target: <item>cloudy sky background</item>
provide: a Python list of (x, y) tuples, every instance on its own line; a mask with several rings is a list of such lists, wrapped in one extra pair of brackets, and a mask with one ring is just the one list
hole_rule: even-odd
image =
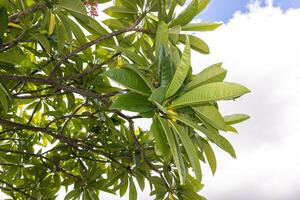
[(211, 54), (207, 56), (193, 56), (193, 69), (198, 72), (202, 67), (217, 62), (223, 61), (225, 68), (229, 70), (227, 80), (242, 83), (251, 89), (252, 93), (234, 102), (223, 102), (220, 107), (224, 114), (239, 112), (247, 113), (251, 116), (250, 120), (238, 126), (239, 135), (232, 135), (225, 133), (233, 144), (237, 152), (237, 160), (232, 159), (224, 153), (217, 151), (218, 169), (214, 178), (207, 171), (204, 181), (205, 187), (202, 193), (211, 200), (254, 200), (295, 200), (300, 198), (300, 155), (300, 135), (298, 130), (300, 105), (300, 57), (299, 53), (300, 41), (300, 9), (285, 7), (281, 8), (276, 6), (285, 1), (273, 3), (273, 6), (258, 1), (248, 5), (247, 11), (236, 11), (232, 18), (223, 20), (228, 22), (214, 32), (197, 34), (210, 45)]

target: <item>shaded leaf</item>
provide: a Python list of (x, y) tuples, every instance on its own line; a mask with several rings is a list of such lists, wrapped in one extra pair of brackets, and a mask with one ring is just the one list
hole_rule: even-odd
[(149, 101), (148, 101), (146, 96), (143, 96), (139, 94), (135, 93), (128, 93), (126, 94), (118, 95), (116, 99), (110, 107), (111, 109), (124, 110), (135, 112), (147, 112), (155, 108), (154, 107)]

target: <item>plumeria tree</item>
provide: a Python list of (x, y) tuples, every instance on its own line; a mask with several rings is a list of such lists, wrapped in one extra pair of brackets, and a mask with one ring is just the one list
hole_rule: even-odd
[[(194, 23), (193, 19), (207, 6), (210, 0), (194, 0), (187, 2), (183, 0), (83, 0), (0, 0), (0, 190), (13, 199), (21, 200), (34, 199), (56, 199), (60, 189), (65, 188), (65, 200), (76, 199), (88, 200), (101, 198), (101, 191), (123, 196), (127, 192), (130, 200), (137, 199), (137, 189), (144, 190), (145, 183), (153, 199), (206, 199), (201, 196), (202, 180), (201, 166), (207, 163), (214, 174), (216, 170), (216, 160), (211, 144), (215, 145), (235, 157), (234, 149), (222, 132), (237, 132), (232, 125), (248, 119), (248, 115), (236, 114), (222, 117), (217, 101), (235, 99), (249, 92), (247, 88), (236, 83), (224, 81), (227, 72), (220, 63), (205, 67), (198, 63), (195, 67), (203, 69), (199, 74), (193, 74), (191, 63), (191, 51), (197, 51), (200, 55), (210, 53), (206, 42), (192, 34), (198, 31), (211, 31), (219, 27), (219, 23), (206, 22)], [(152, 124), (150, 130), (145, 130), (136, 126), (136, 119), (150, 120)], [(95, 20), (98, 15), (107, 17), (103, 19)], [(180, 6), (182, 11), (178, 13), (173, 12)], [(111, 6), (103, 10), (103, 3)]]

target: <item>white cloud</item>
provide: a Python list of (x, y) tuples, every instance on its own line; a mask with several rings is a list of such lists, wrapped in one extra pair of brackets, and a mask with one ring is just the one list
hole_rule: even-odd
[(206, 173), (204, 182), (206, 186), (202, 193), (211, 200), (244, 199), (287, 199), (291, 200), (299, 197), (300, 173), (299, 167), (300, 163), (300, 148), (298, 144), (300, 140), (300, 135), (297, 130), (300, 119), (298, 113), (300, 109), (300, 60), (299, 51), (300, 41), (299, 37), (300, 33), (299, 21), (300, 17), (300, 9), (289, 10), (285, 12), (270, 6), (262, 8), (257, 4), (252, 4), (249, 13), (236, 13), (230, 21), (214, 32), (197, 34), (211, 46), (211, 54), (207, 56), (193, 55), (193, 66), (195, 72), (200, 71), (202, 67), (217, 62), (223, 61), (225, 66), (229, 71), (227, 80), (242, 83), (251, 89), (253, 93), (234, 102), (222, 102), (221, 108), (224, 114), (228, 114), (236, 112), (243, 112), (251, 115), (251, 120), (238, 127), (240, 135), (232, 135), (225, 133), (236, 148), (238, 159), (234, 160), (218, 150), (218, 168), (216, 176), (212, 177)]

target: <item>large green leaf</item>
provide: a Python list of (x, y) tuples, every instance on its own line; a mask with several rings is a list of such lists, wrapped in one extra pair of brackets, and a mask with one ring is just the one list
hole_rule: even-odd
[(129, 193), (129, 200), (137, 200), (137, 192), (134, 181), (133, 180), (131, 176), (130, 178)]
[(6, 30), (8, 23), (8, 16), (7, 11), (5, 7), (0, 7), (0, 38), (6, 31)]
[(146, 60), (136, 52), (134, 52), (128, 49), (120, 47), (118, 47), (118, 51), (122, 52), (125, 56), (135, 63), (141, 66), (146, 67), (148, 66), (147, 60)]
[(171, 81), (174, 75), (174, 71), (175, 71), (173, 62), (172, 61), (169, 54), (168, 53), (166, 48), (162, 45), (160, 49), (157, 66), (157, 72), (160, 85), (160, 86), (165, 87), (167, 87)]
[(201, 168), (197, 154), (196, 150), (188, 134), (184, 128), (177, 124), (171, 122), (172, 127), (175, 133), (179, 136), (186, 151), (188, 155), (190, 161), (195, 173), (196, 177), (199, 182), (201, 182), (202, 178), (202, 173)]
[(207, 199), (202, 196), (198, 194), (189, 188), (184, 188), (180, 190), (180, 195), (182, 200), (205, 200)]
[(133, 10), (131, 10), (125, 7), (121, 6), (112, 6), (104, 10), (103, 11), (103, 12), (112, 17), (119, 18), (133, 17), (131, 16), (137, 13)]
[(61, 0), (58, 2), (58, 6), (61, 8), (63, 8), (69, 11), (71, 11), (85, 15), (86, 15), (86, 9), (83, 3), (81, 2), (83, 1), (77, 0)]
[(211, 141), (228, 153), (233, 157), (236, 158), (236, 155), (234, 150), (231, 144), (229, 143), (227, 139), (220, 135), (218, 132), (207, 129), (205, 127), (198, 124), (194, 122), (189, 118), (186, 116), (182, 116), (176, 115), (175, 118), (188, 126), (205, 134), (209, 139)]
[(222, 25), (222, 23), (208, 22), (203, 22), (199, 23), (190, 23), (182, 27), (182, 31), (212, 31), (216, 29), (220, 26)]
[(234, 114), (232, 115), (224, 116), (224, 121), (225, 119), (226, 124), (230, 125), (232, 124), (236, 124), (244, 121), (250, 118), (250, 116), (243, 114)]
[(193, 80), (189, 83), (186, 86), (185, 90), (190, 90), (201, 85), (214, 82), (220, 82), (224, 80), (226, 76), (227, 72), (228, 71), (222, 68), (221, 69), (222, 63), (218, 63), (208, 67), (195, 76)]
[(82, 27), (92, 34), (96, 35), (97, 36), (106, 34), (109, 32), (104, 28), (103, 28), (97, 20), (93, 18), (79, 13), (71, 12), (72, 14), (76, 19)]
[[(203, 54), (209, 54), (210, 51), (208, 45), (201, 39), (197, 37), (192, 35), (188, 35), (190, 43), (191, 48), (194, 50), (199, 52)], [(180, 33), (179, 37), (179, 41), (184, 44), (186, 40), (185, 39), (185, 35), (181, 35)]]
[(129, 26), (130, 26), (130, 24), (127, 20), (117, 19), (107, 19), (102, 22), (106, 25), (111, 29), (114, 30), (118, 30), (123, 29)]
[[(74, 21), (68, 18), (67, 21), (69, 26), (80, 45), (87, 43), (87, 39), (84, 33), (78, 25), (78, 24), (74, 22)], [(93, 59), (92, 54), (92, 49), (90, 48), (88, 48), (83, 51), (83, 52), (88, 59)]]
[(158, 58), (159, 56), (159, 55), (161, 47), (168, 49), (168, 31), (168, 26), (165, 22), (161, 21), (157, 27), (156, 33), (155, 48), (155, 53)]
[(183, 184), (184, 184), (185, 181), (184, 178), (185, 175), (183, 173), (181, 164), (179, 156), (182, 155), (178, 151), (177, 145), (173, 134), (171, 129), (170, 128), (169, 124), (167, 120), (160, 117), (161, 116), (156, 115), (158, 120), (162, 127), (166, 136), (174, 161), (177, 168), (179, 177), (180, 179), (180, 183)]
[(179, 90), (183, 83), (187, 75), (190, 68), (191, 63), (190, 59), (190, 46), (188, 37), (186, 37), (186, 43), (185, 48), (180, 61), (176, 67), (176, 71), (172, 80), (167, 90), (166, 97), (167, 98), (172, 96)]
[(34, 33), (32, 34), (31, 34), (40, 44), (47, 53), (49, 54), (51, 53), (51, 49), (50, 44), (46, 36), (43, 35), (38, 33)]
[(213, 150), (209, 143), (205, 140), (203, 138), (197, 137), (197, 138), (201, 145), (201, 147), (203, 150), (205, 154), (207, 160), (211, 169), (213, 175), (215, 174), (217, 167), (217, 163), (215, 155)]
[(67, 34), (66, 30), (63, 24), (62, 23), (58, 23), (56, 27), (57, 37), (57, 42), (58, 52), (61, 53), (63, 52), (66, 42)]
[(182, 107), (192, 105), (201, 104), (213, 101), (224, 100), (229, 100), (237, 98), (245, 94), (250, 92), (250, 90), (243, 86), (236, 83), (224, 82), (218, 82), (214, 83), (210, 83), (205, 85), (200, 86), (185, 93), (172, 103), (170, 107), (174, 108), (175, 107)]
[(203, 11), (207, 6), (209, 4), (210, 0), (198, 0), (198, 11), (199, 13)]
[(155, 144), (155, 151), (157, 155), (161, 156), (166, 160), (168, 160), (170, 157), (170, 150), (168, 145), (165, 144), (167, 144), (167, 140), (163, 129), (162, 128), (157, 118), (155, 117), (154, 116), (150, 131), (154, 137), (155, 141), (154, 146)]
[(0, 61), (13, 64), (16, 65), (22, 65), (24, 67), (33, 67), (33, 63), (23, 54), (21, 54), (17, 51), (13, 50), (8, 50), (10, 51), (2, 52), (0, 54)]
[(202, 105), (204, 106), (193, 107), (194, 111), (198, 114), (197, 115), (208, 123), (215, 128), (220, 130), (227, 131), (226, 125), (224, 120), (222, 116), (216, 107), (212, 105)]
[(142, 78), (135, 72), (134, 71), (127, 68), (121, 68), (119, 69), (111, 69), (103, 74), (107, 76), (109, 76), (108, 77), (125, 87), (137, 93), (148, 96), (151, 92), (150, 88), (148, 86)]
[(126, 94), (118, 95), (116, 99), (110, 107), (112, 109), (125, 110), (135, 112), (147, 112), (153, 109), (154, 107), (151, 102), (147, 100), (147, 97), (136, 93), (128, 93)]
[(160, 87), (154, 90), (149, 98), (150, 101), (160, 103), (158, 104), (162, 104), (165, 98), (166, 90), (166, 88), (164, 87)]
[(177, 26), (175, 25), (180, 25), (182, 26), (188, 23), (193, 20), (193, 19), (198, 13), (198, 1), (200, 0), (193, 0), (176, 18), (170, 23), (170, 27)]

